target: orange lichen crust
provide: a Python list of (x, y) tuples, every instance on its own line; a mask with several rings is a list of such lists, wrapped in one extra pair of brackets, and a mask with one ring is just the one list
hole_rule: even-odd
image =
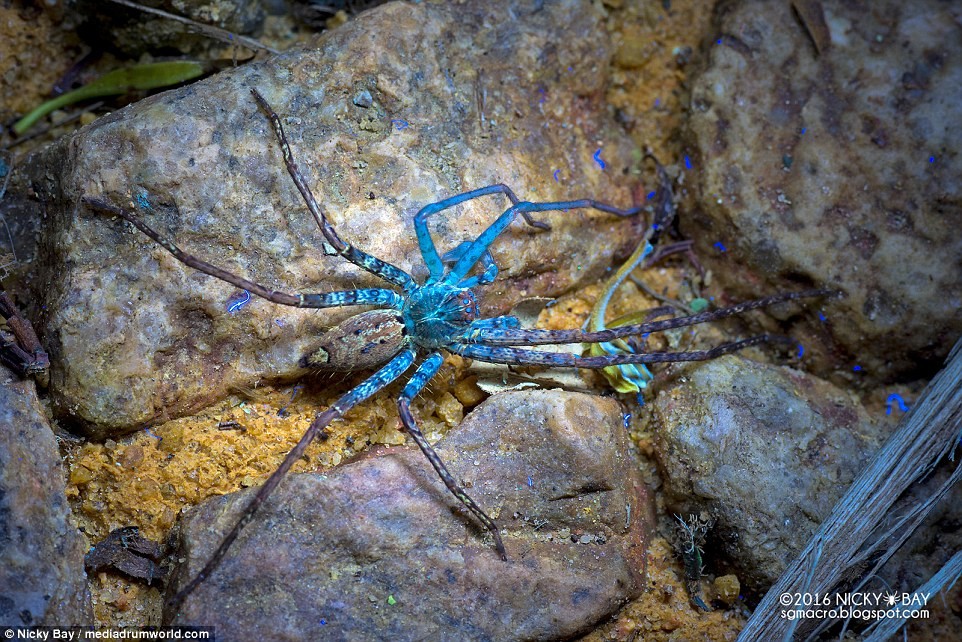
[[(265, 387), (243, 391), (191, 417), (173, 420), (122, 439), (66, 447), (66, 460), (69, 468), (67, 492), (83, 531), (95, 543), (115, 528), (136, 525), (144, 537), (162, 541), (182, 510), (212, 496), (226, 494), (261, 483), (275, 470), (309, 425), (314, 415), (352, 387), (363, 375), (349, 375), (335, 382), (308, 382), (302, 389)], [(317, 470), (336, 465), (374, 444), (397, 444), (404, 443), (394, 399), (400, 390), (396, 384), (348, 413), (345, 420), (330, 426), (328, 439), (314, 443), (293, 471)], [(426, 435), (434, 441), (463, 418), (464, 408), (452, 391), (466, 362), (453, 356), (414, 406)], [(473, 403), (479, 401), (463, 383), (456, 391)]]
[[(656, 642), (674, 640), (703, 640), (707, 642), (728, 642), (735, 639), (747, 620), (748, 612), (737, 599), (732, 607), (705, 612), (691, 606), (685, 586), (684, 569), (670, 543), (662, 537), (655, 537), (649, 546), (648, 557), (648, 589), (644, 595), (624, 608), (615, 620), (602, 626), (583, 638), (583, 642), (642, 640)], [(701, 581), (703, 595), (707, 598), (716, 598), (716, 592), (707, 576)]]
[(605, 2), (613, 7), (607, 24), (616, 45), (613, 63), (612, 78), (607, 97), (608, 102), (621, 112), (633, 138), (641, 146), (649, 146), (657, 158), (667, 165), (676, 161), (679, 155), (673, 135), (682, 127), (688, 105), (686, 79), (702, 38), (708, 33), (714, 4), (705, 0), (675, 0), (667, 11), (662, 3), (645, 3), (625, 1)]

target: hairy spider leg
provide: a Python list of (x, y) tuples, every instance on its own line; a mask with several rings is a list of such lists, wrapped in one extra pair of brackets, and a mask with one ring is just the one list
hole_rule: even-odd
[(461, 344), (449, 346), (448, 349), (464, 356), (486, 362), (514, 365), (532, 365), (562, 367), (575, 367), (589, 369), (598, 369), (626, 364), (696, 361), (710, 360), (726, 354), (765, 342), (776, 341), (792, 341), (788, 337), (764, 334), (733, 342), (727, 343), (705, 351), (615, 354), (611, 355), (585, 357), (567, 353), (548, 352), (512, 347), (500, 347), (474, 344), (468, 345)]
[(404, 388), (398, 400), (400, 417), (405, 428), (435, 470), (450, 492), (470, 510), (493, 536), (496, 548), (504, 561), (508, 559), (497, 525), (467, 493), (455, 479), (434, 449), (423, 434), (410, 410), (410, 404), (437, 372), (443, 362), (443, 356), (438, 352), (433, 352), (422, 363)]
[(384, 366), (363, 382), (338, 399), (327, 409), (317, 414), (305, 433), (279, 466), (259, 489), (203, 568), (188, 584), (171, 598), (166, 605), (172, 614), (179, 609), (185, 599), (205, 580), (212, 574), (242, 530), (251, 520), (264, 502), (283, 479), (295, 462), (301, 458), (307, 448), (314, 439), (323, 434), (329, 424), (397, 379), (412, 365), (416, 356), (416, 351), (412, 346), (403, 350)]
[(687, 316), (641, 324), (622, 326), (594, 332), (588, 332), (581, 330), (548, 330), (478, 327), (471, 327), (460, 340), (461, 344), (483, 344), (487, 346), (526, 346), (555, 344), (603, 342), (630, 336), (711, 322), (760, 308), (798, 299), (825, 296), (839, 295), (839, 291), (828, 289), (811, 289), (802, 291), (783, 293), (745, 302), (728, 307)]
[[(499, 269), (492, 256), (488, 250), (480, 258), (482, 273), (476, 276), (465, 279), (459, 282), (457, 286), (461, 288), (471, 289), (479, 285), (486, 285), (492, 283), (496, 279)], [(464, 241), (456, 247), (446, 253), (442, 257), (442, 261), (446, 264), (452, 265), (458, 261), (464, 253), (471, 245), (471, 241)]]
[(417, 287), (412, 277), (405, 271), (387, 262), (359, 250), (341, 239), (317, 202), (303, 175), (300, 171), (295, 160), (279, 116), (260, 93), (252, 87), (251, 92), (261, 108), (267, 115), (281, 147), (284, 160), (287, 169), (324, 237), (335, 250), (348, 261), (371, 273), (399, 286), (408, 294)]
[(467, 276), (470, 271), (494, 241), (510, 224), (517, 214), (536, 212), (591, 208), (622, 217), (633, 216), (639, 212), (640, 208), (621, 209), (589, 198), (579, 200), (542, 203), (520, 202), (513, 205), (498, 217), (465, 251), (441, 282), (450, 285), (456, 284)]
[(187, 266), (248, 291), (272, 302), (293, 307), (308, 308), (319, 308), (341, 307), (355, 305), (376, 305), (399, 309), (403, 306), (403, 298), (397, 293), (391, 290), (375, 288), (331, 292), (327, 293), (292, 294), (274, 290), (233, 274), (214, 265), (186, 253), (169, 239), (162, 236), (131, 212), (96, 198), (83, 196), (83, 202), (97, 209), (105, 211), (123, 218), (132, 224)]
[[(505, 194), (513, 205), (521, 202), (510, 188), (502, 184), (494, 184), (485, 187), (455, 195), (441, 201), (427, 205), (417, 212), (414, 218), (414, 227), (421, 254), (429, 273), (429, 277), (425, 285), (433, 284), (440, 280), (444, 273), (443, 261), (436, 248), (427, 226), (427, 218), (432, 215), (444, 210), (455, 206), (469, 200), (492, 194)], [(529, 219), (529, 224), (534, 225), (538, 222)]]

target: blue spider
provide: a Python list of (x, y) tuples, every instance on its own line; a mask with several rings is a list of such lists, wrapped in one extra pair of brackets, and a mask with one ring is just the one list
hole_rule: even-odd
[[(481, 319), (473, 288), (493, 283), (499, 271), (487, 249), (519, 214), (533, 227), (548, 228), (546, 224), (531, 219), (529, 213), (590, 208), (623, 217), (636, 215), (640, 208), (622, 209), (590, 199), (542, 203), (522, 202), (507, 185), (497, 184), (459, 194), (422, 208), (413, 218), (420, 251), (430, 276), (419, 285), (410, 274), (348, 244), (340, 238), (320, 207), (296, 164), (279, 116), (256, 90), (250, 90), (273, 126), (287, 169), (328, 244), (347, 260), (393, 285), (397, 289), (371, 288), (312, 294), (292, 294), (274, 291), (187, 254), (149, 227), (133, 213), (94, 197), (83, 197), (85, 204), (126, 219), (184, 264), (275, 303), (302, 308), (327, 308), (358, 305), (378, 307), (347, 319), (319, 337), (319, 347), (302, 359), (302, 365), (314, 368), (366, 369), (381, 366), (376, 372), (317, 415), (294, 448), (263, 485), (199, 574), (167, 603), (173, 613), (186, 597), (215, 570), (239, 534), (313, 440), (323, 434), (329, 424), (403, 375), (424, 355), (399, 397), (398, 408), (403, 425), (451, 493), (469, 509), (493, 537), (495, 547), (504, 561), (508, 556), (496, 524), (460, 486), (420, 430), (409, 405), (442, 366), (444, 350), (477, 360), (506, 364), (580, 367), (597, 369), (620, 364), (707, 360), (769, 339), (766, 334), (699, 352), (623, 354), (588, 357), (532, 350), (522, 346), (609, 341), (624, 337), (711, 321), (782, 301), (826, 294), (824, 289), (781, 294), (715, 311), (684, 317), (593, 332), (574, 330), (554, 331), (523, 329), (512, 315)], [(502, 193), (512, 204), (476, 240), (463, 243), (442, 257), (438, 252), (427, 228), (428, 217), (472, 199)], [(479, 274), (468, 276), (477, 264), (482, 268)]]

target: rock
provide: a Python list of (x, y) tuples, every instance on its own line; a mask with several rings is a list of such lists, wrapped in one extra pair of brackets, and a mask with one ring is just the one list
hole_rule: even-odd
[[(175, 91), (159, 94), (104, 118), (32, 157), (10, 190), (34, 191), (45, 206), (21, 210), (21, 217), (46, 212), (41, 251), (44, 260), (32, 288), (44, 311), (33, 319), (52, 358), (51, 395), (55, 409), (98, 438), (187, 413), (224, 396), (232, 386), (304, 374), (298, 363), (322, 329), (348, 316), (348, 311), (302, 311), (256, 300), (229, 314), (237, 289), (184, 266), (128, 224), (77, 204), (83, 194), (135, 207), (148, 223), (197, 256), (281, 291), (310, 292), (386, 285), (340, 258), (324, 255), (322, 238), (285, 169), (279, 147), (249, 91), (256, 86), (281, 115), (300, 168), (345, 240), (422, 278), (426, 275), (411, 222), (421, 207), (455, 193), (498, 182), (509, 183), (521, 198), (538, 201), (594, 197), (623, 206), (631, 206), (631, 144), (606, 113), (604, 87), (610, 52), (601, 18), (588, 1), (566, 0), (526, 14), (509, 3), (386, 4), (317, 39), (316, 45), (234, 69)], [(553, 225), (549, 233), (518, 222), (491, 247), (502, 271), (498, 282), (482, 290), (483, 314), (503, 313), (521, 298), (558, 293), (597, 276), (634, 243), (642, 222), (578, 210), (537, 216)], [(501, 196), (482, 199), (433, 217), (430, 226), (442, 252), (478, 235), (506, 206)], [(367, 90), (373, 99), (370, 107), (357, 107), (352, 99)]]
[[(642, 590), (651, 506), (633, 460), (618, 404), (610, 399), (558, 391), (500, 393), (482, 404), (436, 446), (452, 472), (500, 526), (510, 560), (502, 562), (485, 532), (447, 491), (419, 451), (410, 446), (385, 449), (322, 474), (300, 474), (287, 479), (240, 536), (217, 571), (190, 596), (174, 623), (213, 626), (222, 640), (282, 638), (289, 639), (566, 639), (584, 633)], [(249, 490), (205, 503), (192, 512), (183, 529), (189, 573), (195, 574), (250, 498)], [(182, 574), (171, 589), (186, 580)]]
[[(698, 253), (733, 298), (752, 298), (790, 282), (838, 287), (848, 297), (829, 305), (823, 328), (839, 348), (846, 372), (859, 365), (858, 377), (866, 383), (932, 376), (962, 331), (962, 281), (959, 276), (962, 247), (962, 156), (962, 130), (956, 126), (962, 95), (962, 15), (958, 5), (931, 0), (907, 3), (890, 0), (868, 4), (821, 3), (831, 43), (818, 55), (811, 39), (823, 40), (816, 19), (804, 30), (790, 4), (753, 0), (728, 4), (720, 16), (708, 67), (693, 83), (690, 131), (694, 169), (689, 175), (699, 197), (699, 208), (681, 227), (695, 240)], [(712, 246), (718, 242), (728, 250), (725, 254)]]
[[(148, 53), (156, 53), (174, 48), (184, 53), (200, 54), (213, 48), (223, 48), (225, 44), (179, 22), (113, 3), (103, 3), (81, 0), (71, 5), (71, 21), (84, 23), (84, 31), (90, 39), (107, 42), (132, 58)], [(160, 0), (148, 6), (190, 19), (203, 25), (209, 25), (241, 35), (257, 34), (261, 29), (265, 18), (265, 9), (259, 0)]]
[(64, 489), (64, 474), (56, 441), (37, 397), (33, 382), (17, 380), (4, 366), (0, 366), (0, 626), (91, 626), (93, 622), (92, 604), (83, 567), (85, 541), (69, 520), (69, 509)]
[(728, 356), (688, 369), (653, 400), (656, 458), (662, 471), (668, 511), (682, 515), (707, 513), (715, 520), (703, 558), (714, 565), (725, 557), (744, 587), (762, 591), (774, 582), (792, 559), (798, 554), (864, 465), (868, 462), (887, 436), (849, 395), (826, 382), (786, 367), (767, 366), (734, 356)]

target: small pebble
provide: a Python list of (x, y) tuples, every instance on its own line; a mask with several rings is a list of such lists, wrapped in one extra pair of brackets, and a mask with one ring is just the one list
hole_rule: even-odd
[(355, 95), (353, 99), (353, 103), (357, 106), (364, 108), (370, 108), (373, 104), (373, 100), (372, 96), (368, 90), (362, 90)]
[(730, 605), (737, 599), (740, 593), (740, 583), (737, 575), (731, 574), (715, 578), (713, 585), (717, 598), (723, 602)]

